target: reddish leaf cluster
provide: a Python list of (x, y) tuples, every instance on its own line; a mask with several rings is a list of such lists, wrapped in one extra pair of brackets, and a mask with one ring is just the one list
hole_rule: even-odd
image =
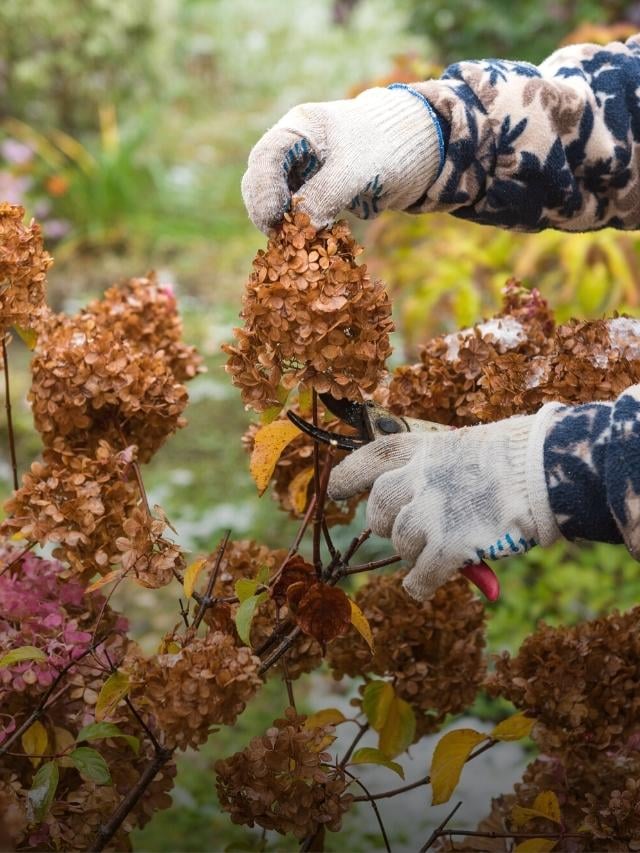
[(402, 588), (402, 572), (372, 577), (355, 595), (355, 601), (369, 622), (374, 640), (373, 655), (366, 643), (354, 630), (331, 644), (328, 651), (328, 660), (336, 679), (347, 675), (353, 677), (366, 673), (393, 677), (397, 695), (411, 704), (416, 713), (418, 736), (438, 729), (448, 714), (461, 712), (472, 703), (484, 675), (484, 609), (465, 579), (457, 578), (442, 586), (431, 599), (423, 603), (416, 602)]
[(343, 814), (350, 808), (352, 798), (346, 791), (349, 783), (341, 769), (331, 764), (331, 756), (323, 750), (328, 739), (332, 740), (333, 726), (304, 727), (305, 717), (297, 715), (293, 709), (287, 709), (285, 719), (276, 719), (264, 735), (253, 738), (245, 749), (215, 764), (218, 796), (223, 809), (229, 813), (233, 822), (253, 827), (255, 825), (284, 834), (291, 833), (298, 839), (315, 834), (322, 826), (335, 832), (340, 829)]
[(389, 337), (392, 327), (390, 301), (381, 283), (370, 278), (365, 267), (357, 264), (356, 257), (363, 250), (354, 242), (346, 222), (316, 232), (305, 213), (286, 214), (281, 228), (271, 235), (266, 251), (260, 251), (254, 261), (252, 274), (247, 284), (241, 316), (245, 326), (235, 330), (236, 344), (222, 347), (228, 355), (227, 370), (240, 390), (246, 406), (261, 411), (280, 403), (280, 388), (288, 390), (302, 382), (320, 392), (329, 392), (338, 398), (362, 399), (362, 394), (375, 390), (385, 372), (385, 362), (391, 350)]
[[(261, 569), (266, 568), (272, 576), (282, 565), (287, 554), (286, 550), (273, 550), (249, 540), (240, 540), (227, 543), (213, 594), (222, 598), (235, 596), (235, 582), (243, 578), (255, 579)], [(251, 644), (254, 649), (260, 648), (272, 635), (275, 630), (289, 619), (290, 613), (286, 602), (282, 596), (278, 596), (278, 601), (268, 598), (257, 607), (251, 626)], [(286, 668), (288, 677), (294, 679), (317, 668), (322, 658), (322, 648), (311, 636), (300, 635), (286, 653)], [(237, 643), (241, 642), (231, 621), (238, 608), (237, 604), (227, 605), (222, 603), (207, 611), (206, 620), (210, 625), (224, 626), (236, 636)], [(270, 671), (280, 672), (279, 666)], [(293, 558), (292, 563), (297, 564), (297, 559)]]

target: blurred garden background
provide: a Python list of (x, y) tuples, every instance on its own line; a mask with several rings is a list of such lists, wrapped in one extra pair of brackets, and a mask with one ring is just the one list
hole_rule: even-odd
[[(55, 264), (49, 277), (49, 301), (57, 310), (75, 310), (117, 280), (154, 270), (175, 288), (185, 323), (185, 339), (201, 348), (209, 371), (190, 385), (189, 424), (158, 453), (145, 475), (152, 503), (161, 504), (178, 531), (181, 544), (196, 553), (211, 550), (228, 527), (236, 538), (251, 537), (272, 546), (289, 545), (294, 527), (267, 495), (258, 500), (240, 439), (250, 420), (223, 369), (220, 345), (230, 339), (252, 258), (266, 242), (248, 221), (240, 195), (240, 180), (250, 148), (264, 130), (296, 102), (346, 97), (371, 84), (424, 79), (457, 59), (499, 56), (539, 61), (562, 42), (624, 38), (640, 28), (640, 3), (540, 0), (322, 0), (298, 5), (272, 0), (5, 0), (0, 5), (0, 200), (23, 204), (41, 223)], [(357, 223), (355, 230), (366, 251), (364, 259), (386, 281), (394, 300), (396, 364), (415, 360), (421, 341), (474, 322), (498, 308), (501, 287), (512, 274), (541, 289), (561, 320), (623, 312), (640, 316), (640, 235), (632, 233), (510, 235), (443, 216), (418, 218), (387, 214), (371, 224)], [(491, 608), (490, 649), (515, 648), (539, 619), (567, 623), (636, 603), (640, 597), (640, 570), (622, 548), (599, 546), (577, 549), (560, 545), (499, 566), (504, 596)], [(273, 682), (235, 728), (196, 755), (183, 755), (172, 810), (159, 814), (136, 838), (136, 849), (151, 851), (257, 849), (260, 839), (234, 827), (216, 810), (211, 761), (237, 748), (284, 707), (286, 696), (281, 685)], [(10, 357), (20, 467), (24, 470), (40, 451), (26, 402), (29, 353), (20, 341), (12, 342)], [(177, 603), (140, 588), (126, 607), (135, 620), (135, 637), (152, 647), (176, 619)], [(348, 823), (347, 841), (354, 849), (375, 849), (381, 844), (362, 808)], [(338, 690), (329, 677), (300, 682), (299, 704), (312, 708), (315, 696)], [(0, 457), (0, 498), (10, 493), (8, 453)], [(361, 513), (351, 526), (337, 531), (336, 540), (344, 542), (363, 526)], [(489, 719), (501, 710), (491, 704), (473, 710), (479, 719)], [(386, 552), (379, 541), (368, 546), (372, 558)], [(1, 421), (0, 446), (7, 447), (5, 424)], [(488, 812), (490, 790), (482, 791)], [(402, 843), (401, 821), (394, 835)], [(498, 780), (495, 792), (510, 787)]]

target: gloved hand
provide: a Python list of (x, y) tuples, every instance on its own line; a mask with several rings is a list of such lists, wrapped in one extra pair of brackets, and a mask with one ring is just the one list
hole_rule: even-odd
[(492, 424), (434, 433), (404, 433), (374, 440), (349, 456), (332, 471), (327, 494), (334, 499), (343, 499), (370, 488), (366, 522), (375, 534), (392, 539), (395, 548), (411, 568), (403, 583), (412, 597), (423, 600), (429, 597), (462, 566), (525, 552), (537, 544), (547, 546), (561, 536), (549, 503), (543, 463), (544, 440), (559, 406), (553, 403), (545, 406), (535, 415), (515, 417)]
[(265, 232), (279, 222), (290, 205), (294, 193), (300, 200), (300, 208), (310, 216), (313, 225), (320, 227), (332, 223), (341, 210), (348, 208), (360, 218), (371, 218), (386, 208), (403, 210), (419, 199), (438, 174), (445, 156), (440, 127), (429, 102), (419, 92), (398, 83), (395, 88), (375, 88), (367, 90), (354, 99), (299, 105), (291, 110), (259, 140), (250, 153), (248, 167), (242, 181), (242, 194), (250, 217), (256, 226)]

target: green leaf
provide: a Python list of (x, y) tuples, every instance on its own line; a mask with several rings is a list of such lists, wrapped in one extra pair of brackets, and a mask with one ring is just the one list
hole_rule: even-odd
[(78, 747), (68, 755), (70, 759), (83, 778), (101, 784), (111, 784), (112, 781), (108, 767), (104, 759), (97, 750), (87, 747)]
[(396, 773), (404, 780), (405, 776), (402, 766), (396, 762), (391, 761), (380, 749), (365, 747), (359, 749), (355, 752), (350, 760), (350, 764), (372, 764), (384, 766)]
[(270, 571), (268, 566), (264, 565), (259, 570), (256, 579), (259, 584), (265, 585), (269, 582)]
[(250, 633), (252, 620), (256, 609), (259, 604), (266, 599), (268, 593), (264, 592), (260, 594), (252, 596), (244, 600), (240, 605), (236, 613), (235, 619), (235, 623), (238, 634), (243, 643), (248, 646), (250, 645)]
[(130, 688), (129, 678), (126, 674), (120, 671), (116, 671), (109, 676), (102, 686), (97, 699), (95, 712), (95, 716), (97, 723), (101, 721), (116, 708), (119, 703), (127, 694)]
[(0, 658), (0, 668), (8, 667), (18, 663), (30, 660), (38, 661), (42, 662), (47, 660), (46, 655), (39, 649), (33, 646), (22, 646), (8, 652)]
[(259, 584), (256, 579), (240, 578), (234, 585), (235, 592), (241, 604), (251, 597), (255, 595)]
[(124, 740), (137, 755), (140, 744), (139, 738), (132, 735), (124, 734), (116, 724), (109, 722), (97, 722), (86, 726), (77, 734), (76, 742), (89, 741), (110, 738), (120, 738)]
[(327, 708), (313, 713), (307, 717), (304, 724), (305, 728), (314, 728), (329, 725), (334, 726), (346, 721), (347, 719), (339, 709), (331, 708)]
[(363, 695), (362, 707), (369, 723), (374, 730), (378, 732), (381, 731), (388, 716), (389, 711), (389, 707), (394, 698), (395, 692), (391, 684), (384, 681), (371, 681), (365, 688)]
[(21, 736), (21, 741), (25, 754), (29, 756), (31, 762), (35, 768), (41, 763), (41, 757), (47, 750), (49, 739), (48, 733), (44, 726), (40, 721), (36, 720)]
[(487, 735), (483, 734), (472, 729), (458, 729), (450, 732), (443, 736), (437, 744), (433, 755), (430, 773), (432, 790), (432, 805), (438, 805), (447, 802), (458, 784), (463, 767), (474, 747), (487, 739)]
[(415, 735), (416, 723), (415, 713), (410, 705), (404, 700), (397, 696), (391, 684), (383, 681), (373, 681), (368, 684), (363, 695), (363, 710), (372, 728), (380, 734), (378, 748), (390, 759), (406, 750), (413, 741)]
[(59, 771), (56, 762), (50, 761), (41, 766), (34, 775), (31, 788), (27, 796), (27, 815), (30, 823), (40, 823), (46, 815), (54, 799), (59, 779)]

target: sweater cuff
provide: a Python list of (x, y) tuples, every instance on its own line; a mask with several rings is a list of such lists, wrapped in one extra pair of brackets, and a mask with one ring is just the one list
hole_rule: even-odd
[(527, 448), (526, 479), (531, 509), (538, 533), (538, 542), (543, 547), (547, 547), (561, 537), (561, 532), (556, 521), (552, 508), (549, 496), (544, 460), (545, 440), (560, 410), (564, 408), (560, 403), (553, 402), (544, 405), (536, 415), (529, 437)]

